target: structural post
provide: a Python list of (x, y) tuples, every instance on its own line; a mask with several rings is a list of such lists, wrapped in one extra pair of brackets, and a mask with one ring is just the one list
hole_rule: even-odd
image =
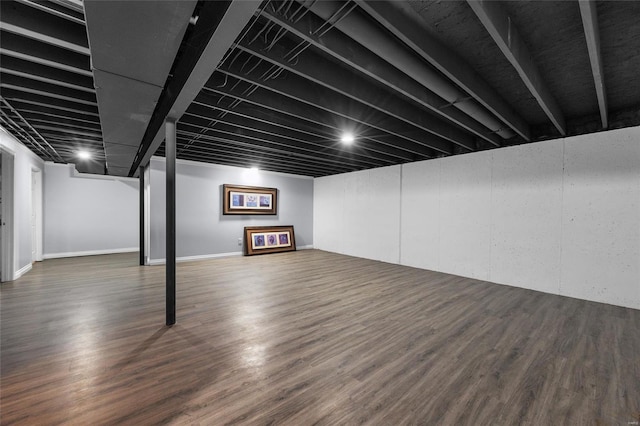
[(176, 121), (167, 118), (165, 126), (166, 128), (165, 148), (166, 164), (166, 325), (170, 326), (176, 323), (176, 275), (175, 212), (175, 174), (176, 152)]
[(141, 266), (145, 265), (145, 201), (145, 181), (144, 177), (145, 171), (145, 167), (140, 165), (139, 172), (139, 250), (140, 256), (139, 263)]

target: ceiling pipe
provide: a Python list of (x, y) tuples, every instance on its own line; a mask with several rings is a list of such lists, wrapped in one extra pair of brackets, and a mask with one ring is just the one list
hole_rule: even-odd
[[(456, 107), (488, 128), (492, 132), (506, 139), (516, 136), (514, 132), (466, 93), (452, 84), (451, 82), (410, 52), (399, 42), (381, 32), (376, 24), (370, 21), (357, 7), (337, 22), (333, 26), (374, 53), (449, 102), (445, 107)], [(329, 20), (344, 4), (340, 2), (327, 0), (313, 3), (310, 7), (310, 11), (324, 20)], [(298, 1), (304, 4), (304, 0), (296, 0)]]

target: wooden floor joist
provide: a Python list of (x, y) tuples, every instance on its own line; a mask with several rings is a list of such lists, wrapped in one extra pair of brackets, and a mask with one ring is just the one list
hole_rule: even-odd
[(583, 424), (632, 424), (640, 419), (640, 311), (557, 296), (438, 273), (313, 250), (264, 256), (238, 257), (178, 264), (177, 270), (177, 325), (164, 326), (164, 266), (139, 267), (136, 253), (49, 260), (39, 263), (19, 280), (1, 285), (1, 386), (0, 415), (2, 424), (190, 424), (386, 425)]

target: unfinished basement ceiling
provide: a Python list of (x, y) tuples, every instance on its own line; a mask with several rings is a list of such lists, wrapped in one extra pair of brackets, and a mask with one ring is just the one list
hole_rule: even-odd
[[(1, 64), (2, 125), (44, 160), (76, 163), (80, 171), (133, 176), (151, 155), (164, 155), (162, 122), (167, 114), (177, 117), (177, 158), (312, 176), (320, 176), (416, 161), (640, 124), (640, 2), (622, 1), (356, 1), (112, 2), (61, 0), (40, 2), (2, 0)], [(79, 146), (95, 152), (94, 163), (80, 163), (73, 157)], [(356, 140), (348, 147), (339, 141), (345, 131), (352, 132)]]

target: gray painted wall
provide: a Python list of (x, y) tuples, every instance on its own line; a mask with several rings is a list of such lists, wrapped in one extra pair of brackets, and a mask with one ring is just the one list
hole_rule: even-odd
[(30, 215), (32, 201), (31, 198), (31, 174), (33, 169), (42, 171), (44, 168), (44, 162), (32, 152), (10, 135), (3, 130), (0, 130), (0, 143), (3, 147), (14, 155), (14, 189), (13, 193), (14, 199), (14, 272), (18, 273), (31, 266), (32, 256), (31, 221)]
[(47, 162), (45, 166), (44, 185), (44, 257), (48, 258), (134, 251), (138, 251), (139, 241), (139, 202), (139, 179), (101, 176), (77, 173), (73, 164), (56, 164)]
[[(294, 225), (296, 245), (300, 247), (313, 245), (313, 179), (306, 177), (259, 171), (256, 175), (243, 168), (216, 165), (178, 160), (176, 167), (176, 253), (179, 258), (203, 258), (242, 252), (242, 246), (238, 246), (238, 239), (243, 237), (243, 227), (248, 226)], [(273, 187), (278, 188), (278, 216), (259, 216), (255, 215), (227, 216), (222, 214), (222, 184), (231, 184)], [(150, 163), (150, 263), (158, 263), (165, 258), (165, 159), (154, 157)]]
[[(640, 309), (640, 142), (640, 126), (402, 165), (315, 179), (314, 218), (315, 248), (438, 271), (566, 296)], [(385, 244), (377, 244), (372, 240), (376, 235)]]

